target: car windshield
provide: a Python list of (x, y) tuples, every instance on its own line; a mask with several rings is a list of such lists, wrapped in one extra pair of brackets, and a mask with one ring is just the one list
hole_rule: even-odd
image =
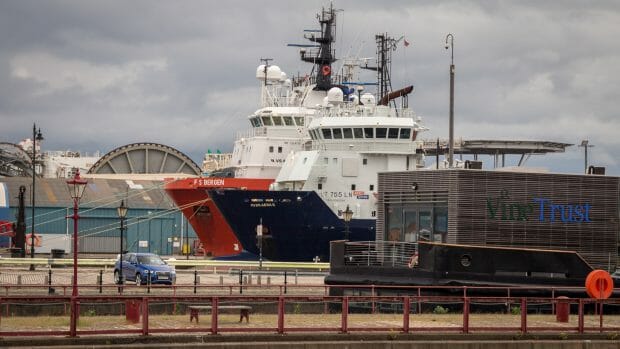
[(159, 256), (153, 255), (145, 255), (143, 256), (138, 256), (138, 262), (139, 264), (148, 265), (164, 265), (165, 263)]

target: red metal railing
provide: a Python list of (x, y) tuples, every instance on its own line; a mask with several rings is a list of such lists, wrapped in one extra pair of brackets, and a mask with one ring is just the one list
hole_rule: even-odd
[[(532, 325), (527, 322), (533, 314), (528, 314), (528, 307), (540, 305), (555, 305), (559, 299), (534, 297), (507, 297), (433, 296), (415, 295), (393, 296), (329, 296), (325, 295), (303, 296), (277, 295), (267, 296), (159, 296), (155, 295), (143, 296), (111, 295), (109, 296), (10, 296), (0, 297), (0, 323), (0, 336), (56, 336), (130, 334), (148, 335), (158, 333), (204, 332), (214, 334), (232, 332), (267, 332), (280, 334), (298, 332), (337, 332), (342, 333), (359, 332), (396, 331), (404, 333), (417, 332), (458, 332), (462, 333), (483, 332), (518, 332), (522, 333), (550, 331), (578, 333), (620, 331), (620, 323), (615, 315), (608, 315), (603, 313), (604, 306), (620, 306), (620, 299), (597, 300), (593, 299), (570, 298), (562, 300), (577, 309), (577, 323), (560, 326), (540, 325)], [(75, 308), (79, 314), (80, 305), (89, 304), (102, 304), (123, 303), (133, 301), (140, 303), (141, 327), (79, 329), (71, 322), (68, 329), (32, 330), (7, 329), (3, 323), (10, 314), (9, 307), (16, 304), (42, 305), (55, 303), (70, 304), (75, 301)], [(151, 328), (151, 315), (150, 305), (165, 303), (184, 304), (210, 304), (212, 308), (209, 327), (194, 327), (180, 326)], [(270, 316), (277, 315), (272, 326), (262, 325), (256, 327), (223, 325), (218, 321), (221, 314), (217, 305), (244, 303), (260, 303), (277, 304), (275, 312), (271, 310), (264, 313)], [(483, 307), (492, 304), (520, 305), (520, 321), (517, 325), (499, 326), (502, 320), (486, 326), (473, 324), (472, 319), (478, 315), (471, 312), (471, 306)], [(301, 303), (311, 304), (317, 302), (325, 304), (323, 314), (340, 315), (339, 325), (323, 325), (322, 321), (312, 325), (287, 325), (285, 320), (294, 313), (286, 310), (288, 306)], [(456, 304), (461, 310), (456, 316), (462, 316), (459, 324), (447, 325), (443, 323), (419, 325), (412, 325), (411, 320), (421, 315), (419, 311), (411, 313), (411, 305)], [(357, 324), (352, 318), (361, 314), (358, 307), (369, 303), (374, 305), (363, 314), (380, 314), (376, 304), (389, 304), (398, 310), (390, 315), (402, 316), (400, 323), (383, 326)], [(585, 320), (587, 307), (589, 311), (595, 311), (594, 315), (589, 315), (589, 326)], [(606, 324), (605, 318), (614, 319), (614, 323)], [(598, 323), (593, 325), (592, 316), (598, 317)], [(314, 313), (320, 321), (322, 314)]]

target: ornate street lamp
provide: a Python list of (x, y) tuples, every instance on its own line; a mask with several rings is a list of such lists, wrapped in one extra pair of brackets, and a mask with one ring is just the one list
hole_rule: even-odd
[(345, 225), (345, 233), (344, 238), (345, 240), (349, 240), (349, 232), (350, 234), (349, 228), (349, 224), (351, 220), (353, 215), (353, 211), (351, 211), (349, 206), (348, 204), (346, 208), (343, 212), (343, 218)]
[[(30, 250), (31, 258), (34, 258), (35, 250), (35, 196), (36, 163), (36, 147), (37, 141), (41, 141), (44, 139), (41, 132), (40, 127), (37, 132), (36, 124), (33, 124), (32, 155), (32, 208), (31, 231), (31, 246)], [(36, 270), (34, 264), (30, 264), (30, 271)]]
[(77, 271), (78, 262), (77, 264), (78, 248), (78, 221), (79, 217), (78, 212), (78, 204), (83, 194), (88, 182), (80, 177), (79, 169), (78, 168), (73, 178), (73, 179), (66, 181), (68, 189), (73, 200), (73, 216), (71, 217), (74, 221), (73, 246), (73, 282), (72, 289), (71, 308), (70, 329), (70, 333), (73, 338), (76, 334), (76, 331), (78, 312), (76, 301), (78, 294)]
[[(123, 199), (120, 206), (117, 209), (117, 213), (120, 220), (120, 243), (119, 266), (119, 276), (117, 282), (120, 285), (122, 285), (124, 280), (123, 277), (123, 233), (125, 229), (124, 223), (127, 213), (128, 209), (125, 205)], [(120, 287), (119, 290), (123, 290)]]
[[(449, 123), (449, 161), (449, 167), (452, 168), (453, 167), (454, 147), (454, 84), (455, 66), (453, 61), (454, 41), (454, 37), (451, 33), (446, 36), (445, 49), (451, 48), (451, 54), (450, 77), (450, 100)], [(447, 41), (450, 40), (450, 42)]]

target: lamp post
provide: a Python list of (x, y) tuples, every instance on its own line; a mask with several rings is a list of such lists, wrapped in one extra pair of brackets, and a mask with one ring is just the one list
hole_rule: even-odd
[(257, 237), (258, 241), (259, 253), (259, 269), (262, 269), (263, 254), (262, 253), (263, 232), (262, 217), (261, 217), (259, 223), (256, 228)]
[[(451, 48), (451, 54), (450, 77), (450, 99), (449, 122), (449, 167), (452, 168), (453, 167), (454, 145), (454, 84), (455, 66), (453, 60), (454, 35), (450, 33), (446, 37), (445, 45), (445, 49)], [(448, 43), (449, 38), (450, 42)]]
[(587, 174), (588, 168), (588, 149), (589, 147), (593, 147), (594, 145), (589, 144), (589, 140), (585, 139), (587, 140), (582, 140), (581, 144), (578, 146), (584, 148), (584, 173)]
[(78, 205), (88, 182), (80, 177), (79, 168), (72, 179), (67, 181), (67, 186), (73, 201), (73, 216), (71, 217), (74, 221), (73, 244), (73, 279), (72, 290), (71, 307), (70, 330), (70, 334), (73, 338), (76, 334), (76, 330), (78, 313), (76, 298), (78, 295), (77, 273), (78, 239), (78, 221), (79, 217), (78, 212)]
[(349, 228), (349, 224), (351, 220), (353, 215), (353, 211), (351, 211), (349, 206), (348, 204), (344, 212), (343, 213), (343, 218), (345, 225), (345, 233), (344, 238), (345, 240), (349, 240), (349, 232), (350, 234)]
[[(37, 132), (36, 124), (33, 124), (32, 155), (32, 208), (31, 231), (31, 239), (30, 250), (31, 258), (34, 258), (35, 250), (35, 200), (36, 166), (36, 146), (37, 140), (42, 142), (43, 138), (40, 128)], [(35, 270), (34, 264), (31, 264), (29, 269), (32, 271)]]
[[(120, 242), (119, 265), (119, 276), (117, 282), (120, 285), (122, 285), (124, 280), (123, 275), (123, 235), (125, 228), (124, 223), (127, 213), (128, 209), (125, 205), (123, 199), (120, 205), (117, 209), (117, 213), (120, 220)], [(119, 288), (119, 292), (123, 292), (121, 288)]]

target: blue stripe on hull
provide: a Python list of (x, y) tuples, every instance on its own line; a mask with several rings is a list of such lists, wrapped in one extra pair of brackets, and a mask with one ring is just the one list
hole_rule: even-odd
[[(246, 251), (259, 255), (259, 249), (256, 234), (256, 228), (262, 218), (263, 228), (263, 256), (267, 259), (277, 261), (311, 261), (317, 256), (323, 261), (329, 261), (329, 241), (344, 239), (345, 226), (343, 220), (338, 218), (315, 192), (285, 191), (211, 190), (209, 195), (223, 215)], [(350, 230), (349, 241), (367, 241), (375, 239), (375, 219), (359, 219), (350, 221)]]

